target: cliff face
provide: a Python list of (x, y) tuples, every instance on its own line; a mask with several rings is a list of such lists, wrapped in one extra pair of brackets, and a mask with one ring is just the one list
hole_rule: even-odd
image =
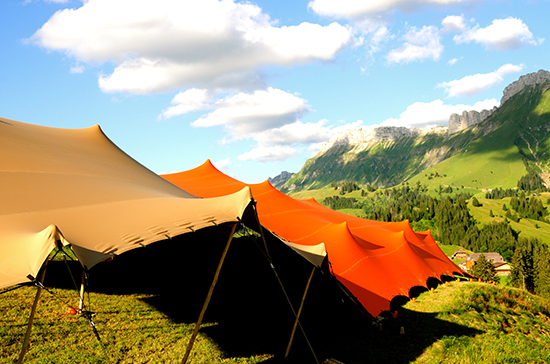
[(462, 115), (454, 113), (450, 116), (449, 123), (448, 134), (453, 134), (460, 131), (468, 128), (480, 123), (493, 113), (496, 109), (496, 107), (491, 110), (483, 110), (480, 112), (474, 110), (470, 111), (463, 111)]
[(346, 145), (352, 145), (354, 149), (348, 152), (358, 153), (369, 148), (374, 145), (381, 143), (393, 143), (404, 138), (410, 138), (417, 137), (432, 133), (441, 135), (447, 132), (447, 127), (423, 128), (418, 128), (396, 127), (386, 126), (388, 127), (365, 127), (343, 131), (339, 133), (328, 142), (324, 144), (319, 153), (320, 154), (328, 153), (336, 147)]
[(505, 88), (503, 92), (503, 95), (500, 106), (510, 98), (521, 91), (528, 86), (532, 86), (550, 81), (550, 72), (543, 70), (539, 70), (538, 72), (529, 74), (522, 76), (516, 81), (512, 83)]

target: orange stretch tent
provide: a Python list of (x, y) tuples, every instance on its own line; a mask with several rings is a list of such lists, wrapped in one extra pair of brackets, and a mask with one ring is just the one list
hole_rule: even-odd
[[(439, 278), (443, 275), (466, 274), (451, 262), (436, 244), (429, 231), (419, 233), (412, 230), (408, 221), (396, 222), (380, 222), (355, 217), (334, 211), (321, 205), (314, 200), (297, 200), (283, 194), (267, 182), (249, 185), (257, 204), (257, 212), (261, 225), (318, 266), (324, 254), (328, 254), (332, 273), (357, 299), (369, 313), (376, 317), (383, 311), (390, 309), (390, 301), (397, 295), (408, 296), (411, 288), (417, 286), (426, 287), (428, 278), (433, 277)], [(197, 196), (206, 198), (226, 195), (240, 190), (248, 185), (223, 174), (208, 161), (195, 169), (179, 173), (164, 175), (162, 177), (185, 190)]]
[(198, 198), (176, 187), (144, 167), (123, 152), (104, 135), (99, 126), (82, 129), (63, 129), (38, 126), (0, 118), (0, 288), (27, 282), (37, 274), (48, 255), (56, 245), (70, 245), (76, 256), (85, 268), (90, 268), (100, 261), (132, 249), (202, 228), (239, 221), (252, 200), (250, 189), (244, 185), (228, 194), (208, 199)]

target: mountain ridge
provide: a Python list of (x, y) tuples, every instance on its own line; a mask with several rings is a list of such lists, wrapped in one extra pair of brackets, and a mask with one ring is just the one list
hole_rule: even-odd
[[(279, 188), (286, 192), (294, 190), (317, 188), (339, 181), (352, 180), (363, 185), (369, 183), (384, 187), (391, 187), (411, 178), (452, 157), (475, 141), (486, 136), (511, 121), (505, 140), (515, 145), (520, 156), (526, 159), (524, 168), (535, 168), (550, 186), (550, 164), (546, 160), (550, 152), (550, 146), (545, 145), (548, 138), (548, 124), (538, 120), (546, 114), (541, 107), (538, 115), (530, 114), (541, 100), (543, 94), (550, 88), (550, 72), (544, 70), (522, 76), (504, 89), (500, 105), (491, 110), (475, 111), (464, 111), (462, 115), (452, 114), (449, 118), (449, 126), (431, 128), (381, 127), (364, 127), (339, 133), (323, 146), (318, 154), (307, 161), (299, 172), (293, 175)], [(514, 174), (520, 173), (516, 165)]]

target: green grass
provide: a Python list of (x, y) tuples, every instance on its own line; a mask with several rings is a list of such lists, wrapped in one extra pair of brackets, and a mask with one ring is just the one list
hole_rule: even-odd
[[(482, 206), (478, 207), (473, 207), (471, 201), (469, 202), (468, 207), (472, 216), (478, 223), (480, 227), (487, 224), (504, 221), (506, 212), (503, 208), (504, 203), (510, 209), (510, 198), (496, 199), (498, 200), (488, 199), (477, 197)], [(540, 221), (529, 219), (520, 219), (520, 222), (509, 221), (511, 227), (523, 237), (537, 238), (548, 245), (550, 242), (550, 224)], [(538, 197), (543, 202), (543, 206), (550, 210), (550, 206), (546, 202), (550, 194), (550, 193), (543, 193)], [(491, 210), (494, 216), (490, 216)]]
[[(421, 363), (550, 363), (550, 305), (548, 301), (516, 289), (477, 283), (452, 283), (450, 287), (440, 286), (434, 294), (424, 293), (413, 303), (405, 304), (404, 309), (435, 314), (435, 318), (448, 323), (470, 328), (477, 331), (476, 335), (468, 336), (442, 335), (413, 362)], [(411, 330), (430, 330), (430, 327), (420, 326)]]
[[(550, 363), (550, 302), (517, 289), (480, 283), (451, 282), (435, 289), (434, 293), (426, 292), (397, 309), (398, 317), (383, 320), (380, 327), (372, 325), (350, 306), (333, 295), (322, 301), (314, 294), (304, 307), (304, 324), (320, 362), (330, 358), (346, 364), (366, 363)], [(155, 296), (139, 294), (123, 295), (91, 293), (91, 299), (98, 312), (93, 319), (105, 346), (101, 345), (84, 319), (64, 314), (65, 300), (77, 304), (74, 292), (66, 289), (54, 289), (56, 298), (45, 292), (38, 307), (32, 334), (30, 349), (25, 358), (26, 363), (180, 363), (194, 325), (176, 320), (152, 304)], [(305, 341), (297, 334), (291, 354), (290, 360), (282, 361), (282, 349), (276, 355), (259, 346), (249, 355), (237, 355), (223, 350), (222, 343), (232, 336), (239, 336), (243, 324), (247, 325), (250, 319), (243, 317), (221, 335), (215, 335), (218, 323), (209, 320), (201, 329), (191, 355), (190, 363), (291, 363), (314, 362)], [(12, 363), (17, 360), (35, 288), (26, 287), (0, 295), (1, 324), (0, 329), (0, 363)], [(265, 316), (284, 311), (282, 306), (266, 304), (262, 311)], [(280, 348), (286, 348), (287, 332), (274, 338)]]
[[(181, 362), (195, 325), (188, 323), (177, 323), (146, 302), (152, 296), (142, 295), (110, 295), (93, 293), (91, 299), (98, 312), (93, 319), (103, 344), (95, 336), (87, 320), (78, 315), (74, 316), (64, 314), (68, 303), (78, 307), (78, 299), (73, 291), (53, 288), (54, 296), (44, 291), (38, 307), (32, 331), (30, 347), (25, 357), (25, 363), (172, 363)], [(36, 290), (34, 287), (25, 287), (3, 294), (0, 298), (1, 323), (0, 328), (0, 363), (12, 363), (16, 362), (20, 352), (28, 318)], [(190, 363), (257, 363), (270, 358), (270, 354), (254, 355), (242, 358), (228, 357), (211, 338), (203, 334), (199, 334), (190, 357)], [(210, 322), (203, 327), (217, 325)]]

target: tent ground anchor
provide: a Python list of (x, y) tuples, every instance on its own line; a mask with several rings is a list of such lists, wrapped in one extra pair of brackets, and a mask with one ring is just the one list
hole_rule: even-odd
[(237, 226), (237, 224), (234, 224), (231, 230), (230, 236), (228, 240), (220, 260), (212, 283), (204, 303), (193, 333), (188, 345), (183, 359), (181, 364), (186, 364), (190, 353), (199, 330), (205, 313), (210, 301), (213, 291), (218, 280), (219, 274), (231, 242)]

